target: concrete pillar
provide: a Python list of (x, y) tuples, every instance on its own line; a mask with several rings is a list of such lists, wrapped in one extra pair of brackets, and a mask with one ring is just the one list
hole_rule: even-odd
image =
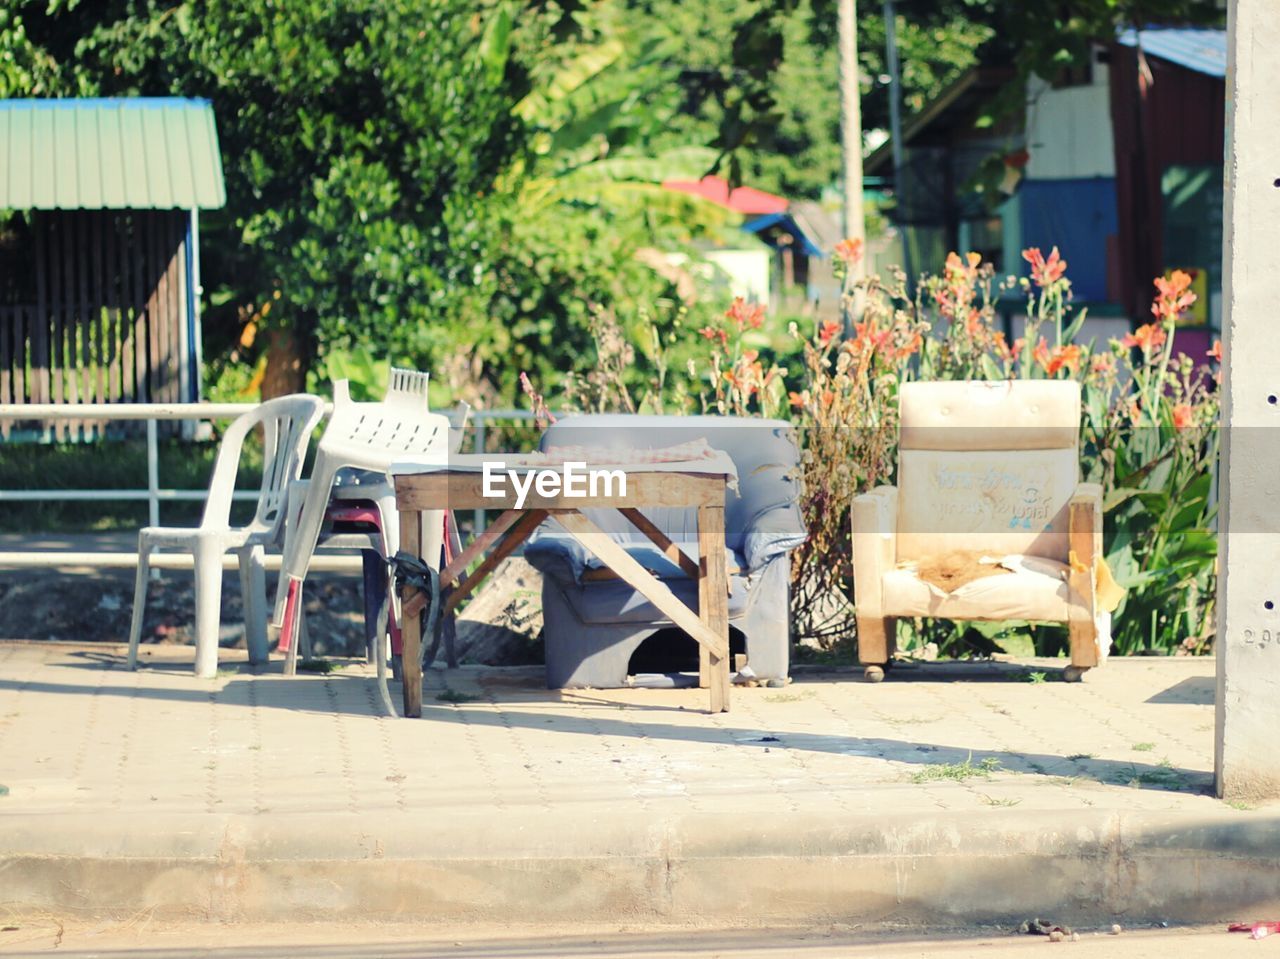
[(1280, 284), (1280, 55), (1280, 21), (1273, 0), (1231, 0), (1228, 15), (1226, 198), (1224, 230), (1224, 442), (1220, 473), (1220, 575), (1218, 591), (1217, 676), (1215, 770), (1218, 796), (1247, 801), (1280, 797), (1280, 524)]

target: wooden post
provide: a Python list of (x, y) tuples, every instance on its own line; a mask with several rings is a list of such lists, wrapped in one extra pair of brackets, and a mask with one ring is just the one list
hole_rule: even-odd
[(728, 588), (725, 555), (725, 513), (723, 505), (703, 505), (698, 508), (699, 565), (699, 616), (705, 626), (718, 636), (723, 638), (725, 654), (723, 658), (718, 657), (704, 645), (700, 644), (700, 678), (710, 686), (711, 713), (729, 711), (729, 633), (727, 592)]
[[(422, 712), (421, 623), (420, 615), (405, 615), (401, 624), (402, 638), (402, 671), (404, 717), (419, 718)], [(400, 510), (401, 550), (417, 558), (421, 551), (421, 516), (419, 510)], [(410, 595), (407, 590), (401, 593), (402, 610)]]

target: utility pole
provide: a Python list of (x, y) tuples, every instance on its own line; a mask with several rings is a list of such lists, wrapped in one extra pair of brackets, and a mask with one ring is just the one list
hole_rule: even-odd
[(865, 225), (863, 207), (863, 177), (862, 132), (857, 44), (856, 0), (838, 0), (839, 85), (841, 98), (841, 127), (843, 187), (844, 195), (842, 227), (845, 238), (863, 242), (864, 255), (850, 266), (855, 281), (865, 276)]
[(914, 289), (913, 267), (906, 219), (907, 209), (907, 193), (901, 111), (901, 81), (898, 51), (896, 41), (896, 14), (894, 0), (884, 0), (883, 11), (886, 35), (886, 62), (890, 79), (889, 99), (892, 154), (894, 181), (898, 211), (898, 225), (902, 241), (903, 269), (907, 277), (908, 289)]

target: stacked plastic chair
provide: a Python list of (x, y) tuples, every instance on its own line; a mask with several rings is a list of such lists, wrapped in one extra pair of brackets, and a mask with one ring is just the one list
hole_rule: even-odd
[[(447, 417), (427, 410), (427, 373), (393, 368), (387, 393), (381, 403), (352, 402), (347, 380), (334, 382), (334, 410), (317, 449), (315, 463), (294, 522), (288, 523), (273, 623), (280, 627), (279, 649), (286, 654), (285, 674), (295, 672), (302, 618), (302, 589), (310, 559), (318, 544), (333, 500), (357, 500), (365, 518), (377, 517), (377, 538), (364, 541), (371, 547), (377, 543), (383, 556), (393, 555), (399, 544), (399, 521), (394, 492), (384, 473), (393, 462), (444, 462), (453, 446), (455, 434)], [(422, 552), (427, 558), (440, 555), (444, 528), (443, 510), (423, 513)], [(358, 504), (342, 502), (348, 509)], [(334, 486), (341, 476), (346, 481)]]

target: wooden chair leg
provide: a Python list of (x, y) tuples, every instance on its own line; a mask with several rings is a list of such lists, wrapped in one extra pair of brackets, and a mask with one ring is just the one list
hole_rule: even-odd
[(885, 668), (896, 649), (896, 617), (872, 617), (856, 616), (859, 661), (864, 667), (864, 673), (869, 680), (877, 682), (883, 678)]
[(1064, 679), (1069, 682), (1081, 681), (1085, 671), (1097, 665), (1098, 661), (1097, 636), (1096, 624), (1092, 620), (1076, 619), (1068, 622), (1069, 649), (1071, 664), (1064, 669)]

